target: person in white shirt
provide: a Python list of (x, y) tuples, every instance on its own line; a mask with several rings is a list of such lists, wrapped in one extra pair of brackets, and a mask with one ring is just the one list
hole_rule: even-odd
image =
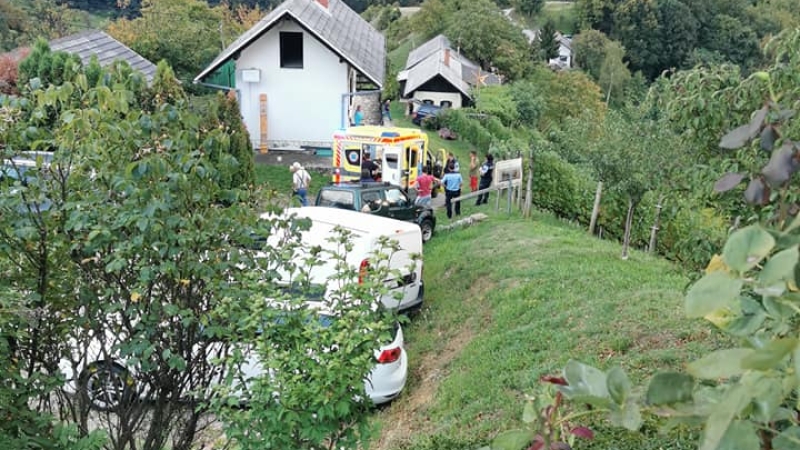
[(290, 171), (293, 173), (292, 182), (293, 195), (297, 195), (299, 198), (302, 206), (308, 206), (307, 194), (311, 179), (310, 174), (304, 169), (300, 163), (294, 162), (290, 167)]

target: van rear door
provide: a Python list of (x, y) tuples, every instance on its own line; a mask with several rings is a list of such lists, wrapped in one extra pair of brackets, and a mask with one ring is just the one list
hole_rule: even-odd
[(401, 153), (402, 149), (398, 147), (392, 147), (388, 146), (384, 148), (381, 164), (381, 181), (386, 181), (396, 185), (400, 185), (402, 176), (402, 164), (401, 164), (403, 155)]
[[(420, 229), (416, 228), (391, 235), (390, 238), (398, 241), (399, 250), (393, 253), (389, 262), (389, 267), (393, 272), (386, 281), (386, 285), (389, 290), (381, 299), (382, 304), (388, 309), (399, 310), (407, 310), (421, 305), (423, 301), (422, 258), (422, 241)], [(378, 247), (378, 237), (373, 242), (373, 249)], [(419, 255), (415, 259), (414, 255)]]

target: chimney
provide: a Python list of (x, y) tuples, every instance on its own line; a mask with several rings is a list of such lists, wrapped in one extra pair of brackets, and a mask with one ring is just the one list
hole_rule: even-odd
[(329, 1), (327, 0), (316, 0), (323, 8), (328, 9), (329, 5)]
[(448, 48), (447, 47), (444, 51), (444, 65), (448, 67), (449, 67), (450, 59), (450, 49)]

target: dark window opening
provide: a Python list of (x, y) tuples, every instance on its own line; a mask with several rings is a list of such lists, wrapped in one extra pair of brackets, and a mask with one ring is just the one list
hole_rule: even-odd
[(295, 32), (280, 32), (280, 64), (281, 68), (303, 68), (303, 33)]

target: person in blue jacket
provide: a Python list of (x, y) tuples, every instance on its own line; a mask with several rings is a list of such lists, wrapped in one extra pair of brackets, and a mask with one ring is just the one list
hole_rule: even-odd
[[(447, 215), (448, 218), (452, 218), (453, 208), (453, 203), (452, 199), (459, 197), (461, 194), (461, 189), (463, 182), (463, 177), (459, 172), (455, 170), (455, 163), (450, 161), (445, 170), (446, 172), (441, 181), (445, 189), (445, 203)], [(455, 215), (460, 217), (461, 211), (461, 205), (459, 201), (454, 204)]]

